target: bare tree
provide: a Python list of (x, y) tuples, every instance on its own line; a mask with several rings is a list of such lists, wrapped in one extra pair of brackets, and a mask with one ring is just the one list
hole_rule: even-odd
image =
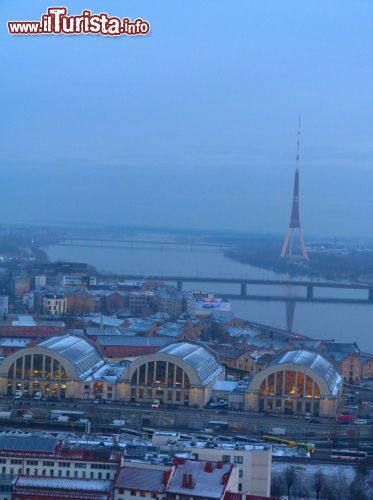
[(340, 467), (337, 473), (327, 479), (324, 483), (322, 487), (322, 493), (323, 497), (327, 500), (350, 500), (349, 487), (348, 481), (342, 467)]
[(360, 461), (357, 466), (355, 470), (355, 475), (353, 480), (350, 485), (349, 490), (351, 500), (367, 500), (368, 496), (366, 493), (367, 489), (366, 480), (369, 473), (368, 469), (366, 465), (363, 461)]
[(337, 474), (333, 477), (333, 482), (335, 494), (335, 498), (338, 500), (345, 500), (348, 498), (349, 494), (349, 484), (345, 474), (342, 468), (340, 467)]
[(329, 479), (330, 480), (327, 480), (323, 487), (323, 496), (324, 496), (326, 500), (335, 500), (336, 496), (335, 497), (333, 481)]
[(366, 488), (365, 481), (355, 481), (355, 479), (354, 479), (350, 486), (349, 491), (349, 496), (350, 500), (369, 500), (369, 498), (367, 494), (366, 493)]
[(357, 465), (356, 468), (356, 476), (362, 477), (366, 478), (369, 474), (369, 470), (367, 466), (367, 464), (364, 460), (360, 460)]
[(316, 500), (319, 500), (321, 491), (326, 482), (324, 474), (319, 470), (315, 472), (313, 479), (313, 485), (316, 495)]
[(272, 475), (271, 488), (271, 496), (276, 497), (280, 497), (284, 492), (283, 483), (282, 479), (279, 474), (274, 474)]
[(293, 486), (292, 491), (293, 498), (298, 499), (304, 499), (309, 497), (310, 490), (309, 485), (304, 480), (300, 480), (300, 478), (296, 473), (295, 478), (295, 482)]
[(293, 485), (295, 479), (295, 475), (294, 468), (290, 466), (286, 468), (285, 473), (285, 480), (287, 489), (287, 493), (289, 499), (290, 497), (290, 491)]

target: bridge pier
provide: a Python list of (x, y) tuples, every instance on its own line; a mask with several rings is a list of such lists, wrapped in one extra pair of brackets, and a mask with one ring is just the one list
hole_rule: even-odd
[(314, 298), (313, 287), (311, 286), (307, 286), (307, 298), (308, 300), (312, 300)]
[(368, 300), (369, 302), (373, 302), (373, 288), (369, 288), (368, 291)]
[(177, 280), (177, 289), (180, 293), (182, 290), (183, 286), (183, 282), (181, 280)]
[(242, 296), (246, 296), (246, 294), (247, 288), (246, 283), (241, 283), (240, 287), (241, 287), (240, 295)]

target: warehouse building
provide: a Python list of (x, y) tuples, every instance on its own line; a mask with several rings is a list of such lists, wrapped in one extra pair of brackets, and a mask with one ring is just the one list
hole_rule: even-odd
[[(132, 361), (113, 362), (103, 357), (100, 347), (85, 336), (77, 334), (67, 334), (47, 339), (31, 347), (25, 347), (11, 354), (2, 361), (0, 367), (0, 394), (14, 395), (19, 390), (23, 396), (39, 393), (43, 396), (54, 396), (60, 398), (83, 398), (113, 400), (150, 404), (156, 400), (160, 404), (184, 405), (202, 407), (217, 396), (225, 377), (225, 371), (216, 352), (200, 342), (182, 340), (178, 342), (168, 343), (155, 352), (139, 356)], [(342, 387), (342, 377), (333, 361), (321, 354), (310, 350), (290, 350), (276, 357), (261, 371), (254, 376), (246, 389), (238, 391), (239, 387), (231, 387), (231, 395), (225, 396), (230, 406), (260, 412), (270, 412), (290, 414), (307, 414), (334, 417), (339, 407)]]
[(278, 356), (263, 370), (254, 377), (249, 386), (245, 396), (245, 408), (251, 411), (283, 413), (288, 414), (304, 414), (309, 413), (316, 416), (334, 417), (339, 406), (343, 382), (335, 364), (330, 360), (319, 353), (307, 350), (291, 350)]
[(124, 369), (124, 365), (106, 363), (98, 347), (95, 343), (80, 335), (62, 335), (44, 340), (35, 346), (23, 348), (4, 359), (0, 366), (0, 394), (12, 395), (19, 391), (25, 396), (40, 393), (45, 396), (52, 396), (60, 398), (88, 398), (115, 399), (115, 385)]
[(183, 405), (204, 406), (210, 399), (215, 382), (224, 378), (224, 370), (216, 354), (207, 347), (195, 342), (183, 341), (166, 345), (156, 352), (144, 356), (140, 356), (131, 362), (127, 361), (116, 363), (105, 360), (98, 345), (84, 336), (77, 334), (67, 334), (47, 339), (32, 347), (26, 347), (12, 354), (3, 360), (0, 366), (0, 394), (14, 395), (19, 390), (23, 396), (32, 396), (39, 392), (44, 397), (108, 399), (151, 403), (155, 398), (161, 403), (169, 403)]
[(167, 345), (154, 354), (137, 358), (127, 366), (123, 374), (123, 383), (118, 386), (119, 398), (127, 401), (144, 402), (150, 402), (156, 399), (161, 403), (195, 406), (201, 407), (207, 404), (211, 397), (213, 386), (217, 380), (224, 379), (225, 373), (217, 355), (209, 348), (196, 342), (182, 341)]

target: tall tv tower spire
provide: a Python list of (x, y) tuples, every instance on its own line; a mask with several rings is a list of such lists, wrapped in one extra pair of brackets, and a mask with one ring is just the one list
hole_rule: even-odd
[(300, 221), (299, 208), (299, 170), (298, 166), (299, 160), (300, 134), (300, 129), (301, 121), (299, 115), (298, 130), (297, 145), (296, 166), (294, 182), (293, 199), (290, 221), (283, 244), (280, 256), (291, 258), (297, 256), (293, 253), (293, 249), (296, 229), (298, 230), (298, 234), (301, 251), (301, 256), (305, 261), (309, 260), (303, 237), (302, 229)]

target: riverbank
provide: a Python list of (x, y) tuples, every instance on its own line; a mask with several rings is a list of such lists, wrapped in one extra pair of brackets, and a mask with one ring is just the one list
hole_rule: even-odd
[[(139, 244), (120, 248), (97, 248), (70, 246), (49, 246), (44, 248), (51, 261), (62, 260), (88, 263), (103, 273), (124, 274), (155, 275), (208, 276), (267, 279), (281, 279), (281, 275), (277, 274), (271, 270), (262, 269), (228, 258), (222, 250), (215, 248), (191, 247), (150, 247)], [(333, 304), (298, 302), (274, 302), (243, 300), (238, 298), (231, 301), (231, 309), (235, 316), (246, 320), (287, 330), (290, 323), (292, 326), (291, 330), (313, 338), (334, 339), (339, 342), (357, 342), (362, 350), (373, 353), (373, 338), (371, 334), (371, 326), (373, 322), (373, 306), (358, 304)], [(237, 293), (237, 285), (211, 284), (185, 283), (184, 290), (200, 290), (218, 295)], [(281, 294), (298, 293), (285, 287), (278, 287), (275, 292)], [(247, 289), (248, 294), (264, 293), (253, 286)], [(367, 294), (356, 291), (353, 296), (359, 299), (365, 299)], [(351, 295), (342, 290), (336, 295), (342, 298)], [(327, 296), (328, 291), (319, 290), (317, 296)]]
[(225, 256), (238, 262), (277, 273), (287, 274), (293, 277), (305, 277), (336, 281), (344, 280), (349, 281), (360, 281), (365, 277), (373, 274), (373, 251), (369, 246), (362, 249), (355, 248), (340, 250), (332, 250), (328, 249), (324, 251), (313, 249), (309, 250), (309, 261), (295, 260), (284, 259), (280, 257), (280, 246), (273, 242), (270, 244), (233, 248), (224, 250)]

